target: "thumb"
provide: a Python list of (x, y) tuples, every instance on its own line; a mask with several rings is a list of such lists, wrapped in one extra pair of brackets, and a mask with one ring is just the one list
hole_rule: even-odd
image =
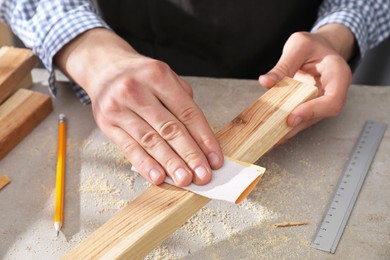
[(279, 60), (279, 61), (270, 71), (265, 74), (260, 76), (259, 79), (259, 83), (263, 86), (267, 88), (271, 88), (286, 76), (292, 77), (293, 75), (292, 71), (294, 71), (289, 64), (288, 64), (283, 60)]
[(306, 61), (306, 51), (301, 47), (297, 44), (296, 37), (290, 37), (285, 44), (283, 50), (282, 54), (279, 60), (275, 66), (271, 70), (265, 74), (259, 77), (259, 81), (261, 85), (267, 88), (271, 88), (272, 87), (286, 76), (293, 77), (298, 70), (303, 66)]

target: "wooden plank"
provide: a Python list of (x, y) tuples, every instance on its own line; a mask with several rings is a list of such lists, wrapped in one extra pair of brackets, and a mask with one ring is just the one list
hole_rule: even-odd
[(27, 49), (8, 47), (2, 47), (0, 50), (0, 104), (18, 89), (22, 86), (27, 87), (31, 86), (28, 81), (29, 76), (31, 71), (37, 63), (37, 59), (31, 51)]
[[(286, 125), (286, 120), (291, 111), (299, 104), (306, 100), (316, 93), (317, 89), (309, 85), (285, 77), (278, 85), (267, 91), (265, 95), (260, 98), (253, 104), (225, 126), (225, 127), (216, 133), (217, 139), (224, 142), (222, 148), (224, 154), (242, 161), (253, 163), (261, 157), (264, 153), (268, 151), (283, 137), (292, 129)], [(314, 91), (308, 93), (308, 89)]]
[(9, 152), (45, 118), (53, 111), (51, 99), (49, 96), (44, 94), (25, 89), (20, 89), (8, 99), (0, 106), (0, 160)]
[(32, 77), (31, 73), (28, 73), (14, 88), (14, 92), (15, 92), (20, 89), (23, 88), (28, 89), (32, 87), (33, 83)]
[(5, 46), (12, 46), (14, 45), (14, 41), (12, 32), (10, 28), (5, 24), (0, 22), (0, 47)]
[[(209, 199), (164, 183), (159, 186), (151, 186), (122, 210), (66, 255), (63, 259), (141, 259), (171, 234), (202, 207), (208, 203)], [(284, 78), (279, 84), (270, 90), (217, 133), (217, 137), (225, 155), (241, 160), (245, 159), (248, 163), (254, 163), (275, 144), (290, 130), (286, 123), (287, 116), (296, 106), (317, 94), (317, 87), (301, 83), (289, 78)], [(246, 142), (248, 138), (251, 143)], [(263, 146), (256, 143), (265, 144)]]

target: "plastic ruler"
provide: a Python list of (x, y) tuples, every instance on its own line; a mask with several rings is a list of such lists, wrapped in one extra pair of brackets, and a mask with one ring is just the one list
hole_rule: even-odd
[(335, 252), (358, 195), (380, 143), (386, 130), (387, 125), (380, 122), (370, 121), (366, 121), (358, 140), (340, 179), (336, 191), (332, 200), (313, 241), (312, 246), (317, 249), (332, 253)]

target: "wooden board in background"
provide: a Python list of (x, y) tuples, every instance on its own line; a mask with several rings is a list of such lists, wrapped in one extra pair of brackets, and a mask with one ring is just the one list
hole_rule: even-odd
[(14, 41), (12, 32), (10, 28), (5, 24), (1, 22), (0, 23), (0, 47), (5, 46), (12, 46), (14, 45)]
[(53, 111), (51, 98), (45, 94), (25, 89), (20, 89), (15, 93), (2, 104), (0, 106), (0, 160), (9, 152), (44, 119)]
[(1, 47), (0, 50), (0, 104), (21, 87), (26, 88), (30, 87), (32, 84), (31, 75), (31, 70), (36, 66), (37, 60), (35, 56), (31, 50), (22, 48), (5, 47)]
[[(67, 254), (63, 259), (141, 259), (183, 224), (201, 208), (208, 203), (209, 199), (165, 183), (159, 186), (151, 186), (128, 205)], [(287, 126), (286, 119), (289, 114), (296, 106), (313, 97), (317, 92), (317, 87), (301, 83), (289, 78), (284, 78), (279, 84), (268, 91), (254, 103), (217, 133), (218, 139), (225, 155), (240, 160), (244, 159), (250, 163), (254, 163), (286, 134), (291, 128)], [(246, 139), (251, 140), (251, 144), (247, 144)], [(265, 143), (266, 145), (260, 146), (256, 143)]]

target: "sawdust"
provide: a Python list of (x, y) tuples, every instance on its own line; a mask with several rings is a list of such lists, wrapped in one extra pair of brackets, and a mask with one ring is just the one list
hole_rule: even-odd
[(71, 237), (68, 241), (68, 243), (73, 244), (77, 244), (87, 237), (90, 233), (88, 230), (84, 229), (81, 229), (83, 230), (79, 230), (81, 231), (77, 233), (72, 236)]
[(114, 205), (119, 209), (121, 209), (125, 207), (129, 204), (129, 201), (121, 200), (117, 200), (119, 201), (116, 201)]
[(215, 236), (213, 232), (207, 227), (207, 223), (210, 223), (211, 219), (211, 217), (215, 217), (217, 214), (217, 212), (207, 208), (202, 208), (199, 212), (199, 213), (190, 218), (180, 229), (184, 230), (193, 237), (198, 237), (202, 238), (205, 243), (209, 245), (212, 244), (212, 243), (215, 238)]
[(157, 248), (150, 252), (150, 254), (143, 259), (148, 260), (165, 260), (169, 259), (170, 260), (174, 260), (179, 259), (179, 258), (175, 256), (176, 255), (167, 248), (169, 247), (157, 247)]
[(121, 181), (126, 184), (126, 187), (132, 190), (134, 190), (134, 186), (136, 177), (132, 175), (126, 173), (122, 173), (114, 175)]
[[(167, 240), (160, 246), (170, 249), (179, 258), (191, 255), (195, 256), (200, 252), (206, 248), (207, 258), (216, 259), (225, 259), (220, 253), (219, 244), (229, 241), (231, 245), (239, 242), (235, 240), (240, 234), (257, 226), (264, 222), (273, 220), (278, 217), (275, 213), (269, 210), (251, 198), (248, 198), (238, 205), (234, 205), (229, 203), (216, 201), (211, 202), (199, 211), (191, 218)], [(156, 251), (153, 255), (156, 256)]]
[(101, 177), (94, 175), (90, 175), (89, 178), (84, 181), (80, 186), (79, 191), (81, 192), (85, 192), (95, 194), (107, 194), (118, 193), (118, 191), (116, 187), (108, 183), (108, 180), (102, 177)]
[(119, 166), (123, 166), (128, 165), (126, 166), (131, 166), (131, 164), (120, 149), (115, 145), (111, 142), (107, 141), (109, 142), (103, 142), (100, 147), (101, 150), (97, 151), (97, 157), (104, 154), (104, 158), (115, 162), (114, 165)]
[(96, 174), (90, 174), (87, 179), (83, 181), (80, 185), (79, 190), (81, 194), (88, 194), (90, 198), (94, 201), (97, 212), (101, 214), (107, 211), (115, 210), (120, 209), (126, 206), (127, 202), (120, 198), (120, 190), (113, 184), (109, 183), (108, 179), (104, 178), (105, 177), (94, 175)]
[[(82, 143), (81, 147), (83, 162), (81, 166), (79, 191), (82, 200), (95, 202), (92, 209), (100, 214), (110, 213), (106, 216), (110, 216), (114, 212), (127, 206), (129, 202), (133, 198), (140, 192), (138, 187), (142, 182), (134, 172), (130, 171), (131, 164), (117, 146), (111, 142), (99, 131), (95, 131), (91, 136)], [(84, 208), (91, 208), (90, 202)]]

